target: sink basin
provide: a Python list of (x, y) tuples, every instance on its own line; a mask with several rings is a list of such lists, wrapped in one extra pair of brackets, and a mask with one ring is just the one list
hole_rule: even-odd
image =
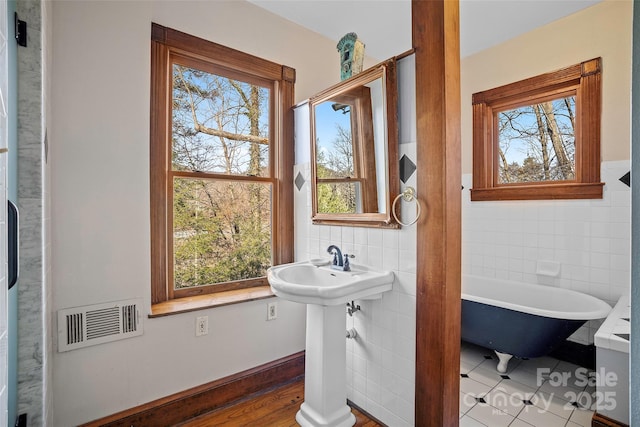
[(366, 266), (351, 263), (351, 271), (346, 272), (333, 269), (329, 266), (316, 266), (309, 261), (274, 266), (268, 269), (267, 277), (273, 291), (277, 296), (291, 301), (308, 304), (329, 305), (340, 305), (356, 299), (368, 299), (379, 297), (381, 293), (391, 290), (394, 277), (393, 272), (389, 271), (376, 270)]
[(356, 419), (347, 403), (346, 375), (339, 374), (346, 372), (346, 340), (345, 336), (346, 318), (345, 304), (351, 300), (380, 298), (383, 292), (391, 291), (394, 278), (393, 272), (376, 270), (362, 265), (351, 264), (351, 271), (346, 272), (332, 268), (320, 259), (269, 267), (267, 277), (273, 291), (279, 297), (295, 302), (307, 304), (305, 371), (305, 399), (296, 415), (296, 420), (301, 427), (351, 427), (356, 423)]

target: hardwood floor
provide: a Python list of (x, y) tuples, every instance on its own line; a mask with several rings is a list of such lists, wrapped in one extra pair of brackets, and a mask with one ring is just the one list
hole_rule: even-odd
[[(181, 424), (180, 427), (208, 427), (215, 426), (238, 427), (242, 426), (269, 427), (297, 427), (298, 425), (295, 420), (295, 415), (304, 399), (304, 384), (302, 379), (297, 381), (275, 388), (257, 396), (211, 413), (203, 415)], [(370, 419), (356, 409), (352, 409), (356, 419), (356, 427), (382, 427), (384, 426)]]

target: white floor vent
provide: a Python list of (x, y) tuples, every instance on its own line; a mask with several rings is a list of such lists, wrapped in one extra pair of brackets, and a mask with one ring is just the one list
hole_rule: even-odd
[(62, 352), (136, 336), (143, 334), (142, 319), (140, 313), (142, 298), (101, 304), (58, 310), (58, 351)]

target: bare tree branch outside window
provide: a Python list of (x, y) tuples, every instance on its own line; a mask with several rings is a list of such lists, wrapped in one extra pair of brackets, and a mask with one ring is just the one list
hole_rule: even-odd
[(497, 113), (499, 138), (498, 155), (498, 182), (502, 184), (550, 181), (570, 181), (575, 179), (575, 96), (567, 97), (525, 106)]
[(233, 176), (250, 177), (269, 177), (269, 89), (192, 68), (173, 64), (172, 116), (172, 167), (174, 171), (203, 172), (209, 174), (206, 178), (176, 177), (173, 182), (173, 239), (174, 289), (240, 280), (264, 276), (271, 263), (271, 182), (250, 179), (234, 180)]

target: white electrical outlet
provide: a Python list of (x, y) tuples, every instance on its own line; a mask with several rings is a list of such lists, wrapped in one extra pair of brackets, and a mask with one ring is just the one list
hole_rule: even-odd
[(268, 309), (267, 320), (273, 320), (277, 318), (277, 303), (275, 302), (272, 302), (268, 303)]
[(207, 335), (208, 333), (208, 316), (201, 316), (196, 318), (196, 329), (195, 334), (196, 336), (200, 336)]

